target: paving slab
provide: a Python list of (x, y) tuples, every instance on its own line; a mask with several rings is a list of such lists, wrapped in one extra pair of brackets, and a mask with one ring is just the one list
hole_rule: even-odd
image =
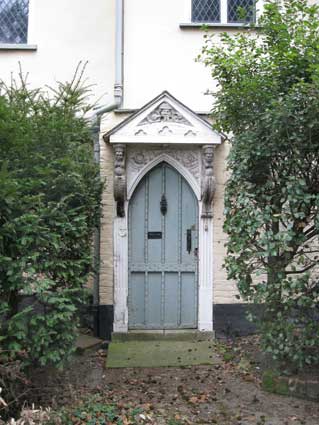
[(81, 334), (79, 334), (76, 341), (76, 348), (79, 350), (83, 350), (95, 347), (103, 342), (103, 340), (93, 337), (89, 335)]
[(110, 344), (106, 363), (107, 368), (127, 368), (140, 367), (144, 368), (161, 367), (171, 367), (201, 365), (212, 365), (220, 363), (221, 361), (214, 349), (214, 343), (211, 341), (181, 341), (161, 340), (159, 341), (139, 341), (113, 342)]

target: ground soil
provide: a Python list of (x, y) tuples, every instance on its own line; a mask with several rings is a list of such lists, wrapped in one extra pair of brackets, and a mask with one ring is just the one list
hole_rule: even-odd
[[(260, 386), (260, 369), (254, 350), (258, 343), (256, 337), (238, 339), (235, 343), (223, 345), (220, 354), (222, 361), (220, 365), (171, 368), (105, 369), (105, 362), (107, 351), (100, 348), (88, 351), (76, 356), (63, 372), (46, 371), (38, 371), (33, 381), (32, 401), (43, 406), (48, 405), (56, 407), (76, 405), (81, 399), (94, 395), (99, 395), (103, 402), (114, 404), (121, 408), (141, 406), (146, 414), (146, 423), (159, 424), (208, 424), (231, 425), (287, 425), (294, 424), (319, 425), (319, 403), (265, 393)], [(243, 356), (243, 351), (247, 351), (252, 360), (247, 362), (247, 357)]]

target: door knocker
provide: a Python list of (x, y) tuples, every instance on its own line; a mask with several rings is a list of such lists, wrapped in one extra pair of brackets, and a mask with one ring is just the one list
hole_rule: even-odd
[(161, 212), (163, 216), (165, 216), (167, 212), (167, 200), (165, 196), (165, 194), (163, 194), (161, 198), (160, 205)]

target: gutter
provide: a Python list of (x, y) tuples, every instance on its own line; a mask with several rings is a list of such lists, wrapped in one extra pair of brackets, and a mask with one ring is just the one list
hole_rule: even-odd
[[(116, 21), (115, 26), (115, 73), (114, 96), (114, 101), (110, 104), (94, 109), (94, 112), (91, 118), (91, 125), (92, 137), (94, 144), (94, 161), (98, 164), (100, 164), (100, 144), (99, 140), (101, 120), (104, 114), (115, 110), (121, 107), (123, 102), (123, 84), (124, 80), (123, 75), (124, 51), (124, 0), (116, 0), (116, 13), (115, 17)], [(93, 300), (95, 312), (100, 304), (99, 288), (100, 286), (99, 272), (100, 264), (100, 241), (101, 237), (100, 232), (100, 224), (94, 234), (94, 277)], [(100, 323), (99, 322), (99, 315), (97, 311), (94, 321), (94, 331), (99, 336)]]

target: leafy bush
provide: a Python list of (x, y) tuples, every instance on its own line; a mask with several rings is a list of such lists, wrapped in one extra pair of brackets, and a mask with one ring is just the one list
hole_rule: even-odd
[(231, 150), (228, 163), (231, 174), (226, 187), (225, 214), (225, 230), (228, 234), (226, 266), (229, 278), (237, 281), (240, 294), (244, 300), (265, 304), (261, 325), (263, 348), (275, 358), (298, 367), (319, 363), (319, 285), (318, 281), (319, 181), (319, 10), (317, 5), (309, 6), (306, 0), (267, 0), (259, 29), (250, 28), (236, 35), (222, 34), (221, 43), (215, 43), (215, 39), (207, 34), (202, 56), (218, 83), (214, 109), (217, 129), (230, 135)]
[(77, 407), (62, 410), (61, 412), (52, 417), (54, 424), (59, 423), (62, 425), (85, 424), (85, 425), (114, 424), (118, 425), (131, 424), (133, 425), (144, 422), (139, 416), (146, 419), (146, 416), (142, 414), (143, 410), (140, 408), (134, 408), (120, 409), (114, 405), (105, 403), (100, 397), (96, 396), (82, 401)]
[[(91, 268), (91, 251), (92, 233), (99, 219), (101, 186), (97, 167), (93, 161), (93, 149), (89, 125), (84, 115), (88, 108), (86, 100), (89, 91), (81, 82), (82, 75), (77, 74), (71, 83), (59, 84), (56, 89), (30, 90), (25, 80), (21, 77), (19, 83), (8, 87), (1, 83), (0, 108), (0, 316), (0, 342), (3, 353), (10, 353), (10, 358), (20, 359), (23, 367), (30, 365), (61, 365), (72, 351), (77, 328), (77, 305), (84, 301), (85, 287)], [(27, 297), (33, 301), (26, 305), (21, 302)]]

